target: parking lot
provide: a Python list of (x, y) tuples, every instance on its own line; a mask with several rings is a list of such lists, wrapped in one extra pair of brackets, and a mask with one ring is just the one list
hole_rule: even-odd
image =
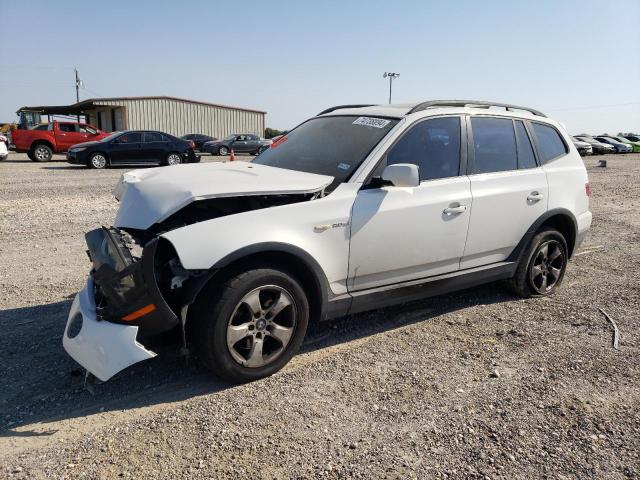
[[(84, 386), (82, 371), (62, 349), (61, 338), (72, 297), (83, 285), (89, 269), (83, 233), (100, 225), (110, 225), (118, 205), (110, 192), (125, 169), (89, 170), (62, 162), (35, 163), (16, 153), (0, 164), (0, 345), (0, 478), (301, 478), (312, 477), (413, 478), (637, 478), (640, 474), (640, 251), (640, 154), (586, 157), (592, 191), (593, 230), (570, 265), (561, 290), (553, 297), (525, 300), (514, 298), (496, 284), (325, 323), (310, 333), (302, 350), (283, 371), (269, 378), (241, 386), (227, 385), (178, 355), (177, 349), (161, 345), (159, 357), (136, 365), (103, 384)], [(621, 336), (619, 350), (612, 349), (612, 329), (600, 307), (618, 324)], [(608, 168), (594, 166), (604, 158)], [(220, 157), (204, 157), (202, 161), (218, 161)]]

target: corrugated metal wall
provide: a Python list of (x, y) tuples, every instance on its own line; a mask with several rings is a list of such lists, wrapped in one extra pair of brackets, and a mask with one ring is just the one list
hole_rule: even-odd
[(162, 99), (124, 99), (115, 101), (106, 101), (96, 100), (93, 104), (118, 107), (124, 107), (125, 128), (133, 130), (138, 129), (146, 129), (163, 131), (178, 136), (190, 133), (199, 133), (221, 138), (232, 133), (251, 133), (263, 137), (265, 125), (263, 113), (242, 110), (161, 98)]

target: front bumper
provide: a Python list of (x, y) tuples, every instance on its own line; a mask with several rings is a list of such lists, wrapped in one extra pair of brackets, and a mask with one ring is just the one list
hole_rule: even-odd
[(76, 296), (72, 304), (63, 336), (63, 347), (70, 356), (83, 367), (102, 381), (106, 381), (122, 370), (133, 364), (157, 356), (154, 352), (148, 350), (136, 341), (138, 327), (131, 325), (121, 325), (98, 319), (94, 297), (95, 284), (90, 277), (85, 286)]

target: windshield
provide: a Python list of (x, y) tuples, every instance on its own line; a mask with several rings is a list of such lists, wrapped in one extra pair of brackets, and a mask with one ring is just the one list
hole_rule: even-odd
[(335, 180), (327, 190), (331, 190), (341, 183), (347, 180), (372, 150), (387, 134), (398, 123), (398, 119), (386, 119), (374, 117), (340, 116), (316, 117), (304, 123), (279, 139), (268, 149), (254, 159), (254, 163), (324, 175), (333, 176)]
[(229, 135), (223, 138), (223, 141), (233, 140), (238, 135), (233, 134), (231, 135)]

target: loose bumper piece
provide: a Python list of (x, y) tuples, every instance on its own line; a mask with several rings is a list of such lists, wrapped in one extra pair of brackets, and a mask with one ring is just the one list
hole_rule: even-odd
[(95, 376), (102, 381), (106, 381), (122, 370), (138, 362), (155, 357), (155, 353), (144, 348), (136, 339), (138, 326), (117, 324), (97, 319), (94, 296), (94, 283), (90, 277), (85, 286), (76, 296), (72, 304), (63, 338), (63, 346), (67, 353), (77, 362)]

